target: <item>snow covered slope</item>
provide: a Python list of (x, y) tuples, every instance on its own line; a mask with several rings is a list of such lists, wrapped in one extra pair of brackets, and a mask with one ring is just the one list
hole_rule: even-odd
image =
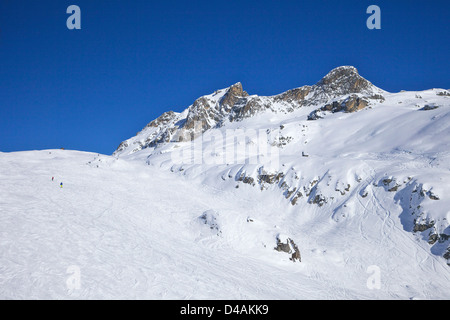
[[(312, 205), (292, 206), (275, 192), (263, 192), (246, 184), (238, 189), (201, 184), (139, 161), (123, 160), (108, 156), (73, 151), (48, 150), (0, 154), (0, 245), (0, 298), (63, 299), (85, 298), (94, 299), (125, 298), (170, 299), (392, 299), (449, 299), (450, 270), (443, 259), (431, 254), (427, 243), (418, 240), (412, 233), (404, 232), (397, 205), (384, 200), (389, 193), (377, 187), (372, 187), (373, 197), (347, 202), (347, 209), (358, 209), (346, 218), (338, 211), (339, 219), (331, 219), (331, 212)], [(274, 250), (278, 240), (283, 241), (291, 238), (301, 250), (301, 263), (291, 261), (288, 254)], [(72, 282), (74, 276), (79, 276), (79, 281)], [(371, 281), (377, 275), (380, 281)]]
[[(446, 197), (450, 190), (450, 92), (442, 89), (433, 89), (420, 92), (389, 93), (376, 87), (358, 74), (354, 67), (344, 66), (333, 70), (314, 86), (306, 86), (272, 97), (249, 96), (239, 83), (199, 99), (181, 114), (174, 114), (171, 121), (156, 120), (135, 137), (124, 142), (113, 155), (122, 159), (141, 159), (149, 164), (179, 172), (191, 180), (198, 178), (203, 183), (216, 186), (221, 181), (220, 188), (239, 188), (243, 183), (276, 194), (298, 208), (299, 213), (309, 209), (315, 204), (333, 219), (339, 221), (367, 211), (367, 202), (388, 215), (387, 205), (395, 204), (394, 210), (402, 210), (399, 214), (403, 230), (414, 233), (429, 243), (431, 252), (450, 261), (450, 198)], [(384, 190), (383, 204), (378, 201), (374, 190)], [(155, 132), (163, 132), (164, 139), (155, 138)]]
[(412, 92), (387, 93), (361, 77), (353, 67), (340, 67), (332, 71), (315, 85), (300, 87), (272, 97), (249, 96), (240, 83), (200, 98), (182, 113), (168, 112), (152, 122), (136, 136), (123, 142), (112, 156), (72, 151), (50, 150), (0, 154), (0, 298), (101, 298), (197, 299), (450, 299), (450, 293), (450, 196), (450, 92), (440, 89)]

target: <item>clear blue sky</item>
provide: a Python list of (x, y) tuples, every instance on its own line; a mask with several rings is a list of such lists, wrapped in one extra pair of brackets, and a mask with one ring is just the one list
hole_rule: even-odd
[[(328, 1), (312, 0), (207, 1), (99, 0), (26, 0), (0, 0), (0, 152), (64, 147), (71, 149), (111, 154), (120, 142), (132, 136), (148, 123), (166, 110), (182, 111), (200, 96), (240, 81), (249, 94), (273, 95), (295, 87), (315, 83), (331, 69), (341, 65), (352, 65), (358, 68), (360, 74), (378, 86), (391, 92), (435, 88), (450, 88), (450, 54), (449, 1), (379, 0)], [(368, 30), (366, 8), (374, 3), (381, 8), (381, 30)], [(81, 30), (68, 30), (66, 9), (73, 3), (81, 8)]]

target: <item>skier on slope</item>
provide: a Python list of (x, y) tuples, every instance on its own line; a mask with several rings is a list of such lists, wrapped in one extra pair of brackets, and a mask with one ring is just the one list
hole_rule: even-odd
[(63, 188), (63, 183), (61, 182), (60, 184), (60, 188)]

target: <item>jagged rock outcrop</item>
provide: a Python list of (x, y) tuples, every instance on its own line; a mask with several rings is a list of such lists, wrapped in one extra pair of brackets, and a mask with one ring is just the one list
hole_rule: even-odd
[(425, 105), (425, 106), (419, 110), (423, 111), (427, 111), (432, 110), (439, 108), (439, 106), (431, 104), (432, 105), (427, 105), (429, 104)]
[(247, 101), (245, 99), (249, 94), (243, 90), (241, 83), (236, 83), (227, 89), (221, 98), (217, 100), (212, 97), (204, 96), (196, 100), (192, 106), (189, 109), (183, 129), (194, 129), (196, 122), (200, 122), (202, 125), (201, 127), (203, 131), (221, 124), (226, 118), (235, 106), (239, 105), (239, 103)]
[(290, 260), (294, 262), (298, 260), (300, 262), (301, 262), (301, 258), (300, 251), (298, 247), (294, 241), (290, 238), (287, 238), (285, 242), (281, 240), (280, 235), (278, 235), (276, 239), (277, 241), (277, 246), (273, 249), (279, 252), (284, 252), (291, 255)]
[(213, 210), (206, 210), (199, 218), (198, 216), (198, 221), (202, 224), (206, 226), (210, 229), (212, 233), (217, 234), (215, 235), (220, 236), (222, 233), (219, 222), (218, 221), (219, 213)]
[(436, 95), (441, 96), (443, 96), (450, 97), (450, 92), (448, 91), (441, 91), (437, 93), (436, 94)]
[(267, 97), (263, 96), (249, 95), (243, 88), (240, 81), (226, 89), (218, 90), (212, 94), (200, 97), (187, 109), (182, 114), (171, 111), (165, 113), (151, 122), (135, 137), (122, 142), (114, 154), (117, 155), (133, 153), (148, 147), (154, 147), (161, 143), (166, 143), (172, 141), (185, 141), (193, 138), (212, 128), (220, 127), (226, 123), (240, 121), (265, 111), (289, 113), (300, 107), (322, 106), (309, 115), (311, 119), (317, 119), (321, 117), (319, 113), (327, 111), (336, 112), (340, 111), (349, 112), (354, 112), (364, 108), (369, 105), (371, 99), (382, 99), (384, 91), (376, 87), (367, 80), (360, 76), (356, 68), (349, 66), (344, 66), (334, 69), (313, 86), (305, 86), (289, 90), (278, 95)]
[(446, 260), (447, 258), (447, 263), (450, 267), (450, 248), (449, 246), (446, 250), (446, 252), (443, 256)]
[(154, 120), (150, 122), (147, 126), (148, 127), (158, 127), (167, 125), (176, 117), (176, 113), (172, 111), (170, 111), (163, 113), (161, 116)]
[(242, 101), (242, 98), (247, 97), (248, 93), (242, 89), (242, 84), (239, 82), (229, 88), (223, 97), (220, 99), (219, 104), (224, 110), (229, 112), (236, 105), (238, 105), (238, 102)]
[(277, 102), (282, 102), (289, 103), (289, 104), (301, 102), (306, 100), (306, 98), (311, 91), (312, 86), (305, 86), (303, 87), (289, 90), (284, 93), (281, 94), (274, 97), (274, 101)]
[(349, 97), (343, 100), (339, 101), (334, 101), (331, 103), (327, 104), (320, 108), (315, 110), (308, 115), (308, 120), (316, 120), (322, 118), (325, 112), (329, 112), (333, 113), (340, 112), (350, 113), (358, 111), (365, 108), (369, 105), (369, 99), (360, 97), (356, 95), (350, 95)]
[(336, 95), (344, 95), (350, 93), (371, 93), (372, 84), (368, 81), (359, 75), (358, 71), (355, 67), (351, 66), (343, 66), (334, 69), (326, 75), (323, 79), (319, 81), (317, 85), (323, 88), (324, 92), (327, 92), (328, 94), (332, 93)]

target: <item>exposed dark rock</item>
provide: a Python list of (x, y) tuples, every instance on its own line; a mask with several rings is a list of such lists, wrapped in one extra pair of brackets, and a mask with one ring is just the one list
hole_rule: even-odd
[(290, 260), (294, 262), (298, 260), (300, 263), (301, 261), (301, 256), (298, 247), (292, 239), (288, 238), (284, 244), (277, 236), (277, 246), (273, 249), (280, 252), (284, 252), (290, 254), (291, 254), (291, 256)]
[(211, 120), (215, 121), (219, 121), (221, 118), (217, 110), (211, 108), (209, 101), (205, 97), (201, 97), (195, 101), (193, 105), (190, 109), (188, 114), (186, 118), (186, 121), (183, 127), (185, 129), (194, 129), (200, 122), (202, 131), (203, 132), (211, 127)]
[(247, 98), (243, 98), (238, 100), (232, 110), (228, 117), (231, 122), (235, 121), (239, 121), (245, 118), (250, 117), (262, 111), (270, 108), (270, 104), (265, 104), (260, 97), (249, 97)]
[(286, 190), (285, 194), (285, 198), (287, 199), (291, 197), (293, 193), (295, 193), (297, 189), (296, 187), (292, 190)]
[(297, 259), (300, 263), (301, 261), (301, 257), (300, 252), (297, 245), (296, 245), (292, 239), (289, 239), (290, 243), (293, 248), (293, 251), (291, 257), (291, 259), (294, 263)]
[(286, 136), (279, 136), (278, 139), (279, 140), (272, 145), (274, 145), (281, 148), (285, 146), (293, 140), (293, 138), (289, 136), (285, 137)]
[(253, 185), (253, 186), (255, 185), (254, 180), (252, 177), (244, 177), (244, 179), (242, 181), (243, 183)]
[(422, 223), (417, 223), (415, 219), (414, 221), (414, 225), (413, 232), (422, 232), (429, 229), (434, 227), (435, 223), (434, 221)]
[(276, 251), (290, 253), (291, 251), (291, 249), (288, 240), (286, 243), (282, 243), (279, 238), (278, 240), (277, 238), (277, 246), (274, 248)]
[(439, 237), (439, 235), (435, 233), (434, 233), (430, 235), (429, 238), (428, 242), (431, 246), (432, 245), (438, 241)]
[[(446, 253), (443, 255), (444, 258), (450, 260), (450, 245), (447, 249)], [(450, 265), (450, 261), (448, 261), (447, 264)]]
[(436, 94), (436, 95), (441, 96), (450, 96), (450, 92), (446, 91), (442, 91), (437, 93)]
[(285, 92), (274, 97), (274, 101), (276, 102), (280, 102), (280, 101), (288, 103), (302, 103), (310, 92), (312, 87), (310, 86), (305, 86), (298, 88), (289, 90)]
[(424, 111), (433, 110), (439, 108), (439, 106), (437, 105), (426, 105), (422, 108), (418, 110)]
[(385, 100), (384, 96), (383, 96), (379, 94), (374, 94), (370, 96), (367, 98), (375, 100), (380, 100), (380, 102), (384, 102)]
[(163, 125), (167, 125), (169, 122), (173, 120), (176, 115), (173, 111), (170, 111), (163, 113), (161, 116), (154, 120), (149, 123), (146, 127), (158, 127)]
[[(403, 225), (405, 231), (417, 233), (421, 233), (420, 236), (431, 245), (433, 245), (432, 254), (443, 255), (445, 251), (441, 244), (446, 243), (450, 238), (446, 231), (442, 233), (437, 232), (446, 224), (439, 220), (436, 223), (433, 219), (428, 218), (430, 214), (423, 210), (421, 203), (426, 200), (425, 196), (430, 196), (431, 192), (424, 189), (422, 184), (415, 182), (412, 177), (408, 177), (406, 181), (404, 181), (405, 187), (398, 191), (394, 197), (394, 200), (399, 202), (404, 211), (400, 215), (400, 219)], [(395, 180), (389, 178), (390, 182), (386, 181), (388, 184)], [(383, 186), (382, 180), (377, 185)], [(436, 248), (436, 242), (441, 243)]]
[(323, 92), (329, 95), (338, 95), (336, 96), (344, 95), (352, 93), (362, 93), (371, 91), (373, 85), (368, 81), (360, 76), (356, 68), (349, 66), (341, 66), (343, 67), (338, 67), (329, 72), (325, 77), (318, 82), (315, 86), (321, 88)]
[(431, 200), (440, 200), (440, 199), (437, 195), (433, 194), (430, 190), (427, 194)]
[(401, 185), (396, 184), (396, 185), (388, 189), (389, 192), (393, 192), (397, 191), (400, 186)]
[(316, 120), (322, 118), (324, 113), (327, 112), (335, 113), (339, 112), (352, 113), (363, 109), (369, 105), (369, 101), (367, 99), (359, 97), (356, 95), (352, 95), (347, 98), (343, 100), (338, 101), (334, 101), (331, 103), (327, 104), (320, 108), (315, 110), (308, 115), (308, 120)]
[(369, 103), (368, 101), (362, 98), (355, 96), (351, 96), (345, 101), (344, 102), (344, 112), (350, 113), (358, 111), (366, 107)]
[(319, 109), (312, 111), (307, 117), (307, 119), (308, 121), (312, 121), (320, 119), (321, 119), (324, 117), (322, 116), (323, 112)]
[(299, 198), (303, 197), (303, 194), (299, 191), (298, 191), (291, 200), (291, 204), (294, 205), (296, 204)]
[(249, 185), (255, 186), (255, 183), (254, 178), (253, 178), (249, 176), (244, 175), (246, 174), (242, 174), (238, 177), (237, 181), (240, 181), (246, 184), (251, 184)]
[(203, 213), (198, 219), (202, 224), (204, 224), (209, 227), (209, 229), (216, 233), (219, 237), (222, 233), (218, 222), (218, 218), (219, 214), (216, 211), (212, 210), (208, 210)]
[(322, 195), (316, 195), (314, 198), (309, 200), (309, 203), (312, 204), (316, 204), (320, 207), (324, 205), (327, 202), (326, 198)]
[(124, 150), (129, 146), (127, 141), (123, 141), (123, 143), (122, 141), (116, 150), (115, 153), (120, 152)]
[(439, 234), (439, 239), (438, 239), (440, 243), (442, 243), (450, 239), (450, 235), (444, 234)]
[(382, 185), (384, 185), (386, 190), (390, 192), (394, 192), (398, 191), (398, 190), (401, 186), (401, 184), (396, 183), (396, 180), (392, 178), (386, 178), (381, 181)]
[(268, 174), (262, 174), (258, 175), (258, 181), (261, 185), (261, 183), (266, 183), (270, 184), (279, 183), (280, 180), (284, 177), (284, 173), (282, 172), (278, 172), (280, 173)]
[(229, 111), (236, 105), (239, 100), (240, 102), (242, 98), (248, 96), (247, 92), (243, 90), (242, 86), (243, 85), (239, 82), (230, 87), (226, 93), (222, 98), (219, 103), (222, 107)]
[(450, 235), (445, 234), (443, 233), (439, 234), (435, 232), (431, 233), (430, 233), (428, 241), (429, 244), (432, 245), (436, 243), (436, 242), (443, 243), (450, 239)]

